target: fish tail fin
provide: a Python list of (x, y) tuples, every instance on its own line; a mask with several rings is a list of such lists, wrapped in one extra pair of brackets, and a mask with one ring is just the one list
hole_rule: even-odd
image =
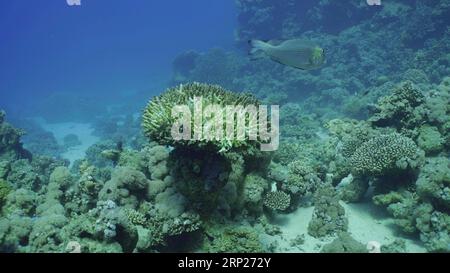
[(252, 60), (260, 59), (265, 57), (265, 50), (267, 47), (267, 43), (264, 42), (260, 40), (250, 40), (248, 41), (251, 47), (249, 54), (249, 55)]

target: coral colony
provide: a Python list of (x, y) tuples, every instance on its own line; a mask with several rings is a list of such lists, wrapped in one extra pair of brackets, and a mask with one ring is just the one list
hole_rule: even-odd
[[(188, 105), (177, 105), (172, 108), (172, 116), (175, 120), (171, 130), (171, 136), (175, 141), (179, 141), (183, 140), (187, 141), (191, 140), (196, 141), (219, 141), (224, 140), (230, 143), (234, 140), (244, 141), (247, 135), (249, 141), (254, 141), (258, 140), (258, 136), (261, 141), (271, 141), (268, 143), (261, 143), (260, 151), (275, 151), (278, 147), (278, 138), (279, 140), (278, 125), (279, 119), (278, 106), (271, 106), (271, 112), (270, 133), (269, 131), (267, 119), (268, 110), (266, 105), (259, 105), (259, 107), (252, 105), (248, 105), (244, 107), (240, 105), (228, 105), (224, 107), (218, 104), (203, 106), (203, 101), (202, 97), (193, 97), (193, 114)], [(220, 152), (225, 151), (223, 148)]]

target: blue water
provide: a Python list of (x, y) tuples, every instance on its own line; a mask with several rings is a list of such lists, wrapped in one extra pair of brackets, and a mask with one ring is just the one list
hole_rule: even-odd
[(175, 0), (162, 1), (84, 0), (81, 6), (68, 6), (65, 0), (37, 1), (17, 0), (19, 1), (1, 1), (0, 6), (0, 106), (13, 114), (25, 104), (53, 92), (96, 93), (113, 95), (119, 92), (142, 90), (156, 85), (160, 88), (170, 77), (172, 61), (177, 54), (190, 49), (202, 51), (212, 47), (230, 48), (234, 45), (235, 9), (233, 1), (223, 0), (212, 1), (204, 0), (189, 1)]

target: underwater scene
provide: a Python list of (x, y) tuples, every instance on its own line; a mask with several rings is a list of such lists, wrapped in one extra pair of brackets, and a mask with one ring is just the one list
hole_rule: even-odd
[(0, 252), (7, 253), (394, 253), (450, 252), (450, 0), (167, 0), (163, 1), (113, 0), (62, 0), (44, 1), (8, 0), (0, 2)]

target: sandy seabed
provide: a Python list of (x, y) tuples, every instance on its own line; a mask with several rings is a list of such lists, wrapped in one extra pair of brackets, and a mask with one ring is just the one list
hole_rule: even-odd
[(76, 123), (72, 122), (58, 123), (47, 123), (42, 119), (38, 119), (39, 124), (47, 131), (53, 133), (56, 139), (60, 145), (64, 145), (64, 137), (69, 134), (73, 134), (78, 136), (79, 140), (81, 141), (81, 145), (76, 146), (69, 148), (66, 152), (62, 154), (62, 157), (69, 160), (72, 165), (75, 160), (81, 159), (85, 157), (85, 153), (88, 148), (100, 140), (100, 139), (92, 134), (94, 130), (90, 123)]
[[(427, 251), (421, 242), (407, 237), (403, 237), (400, 232), (393, 223), (391, 218), (381, 209), (370, 203), (348, 204), (341, 201), (341, 205), (345, 208), (346, 214), (348, 218), (348, 231), (353, 238), (359, 242), (366, 245), (370, 242), (378, 242), (381, 246), (392, 243), (396, 239), (401, 239), (405, 241), (406, 251), (412, 253), (422, 253)], [(281, 227), (282, 234), (273, 236), (263, 236), (264, 243), (277, 243), (277, 252), (281, 252), (296, 253), (301, 252), (310, 253), (319, 252), (324, 245), (333, 241), (336, 238), (324, 238), (318, 239), (308, 235), (307, 229), (313, 213), (314, 207), (300, 207), (291, 214), (280, 214), (275, 216), (273, 223)], [(298, 236), (304, 236), (304, 243), (299, 245), (291, 245), (291, 242)]]

